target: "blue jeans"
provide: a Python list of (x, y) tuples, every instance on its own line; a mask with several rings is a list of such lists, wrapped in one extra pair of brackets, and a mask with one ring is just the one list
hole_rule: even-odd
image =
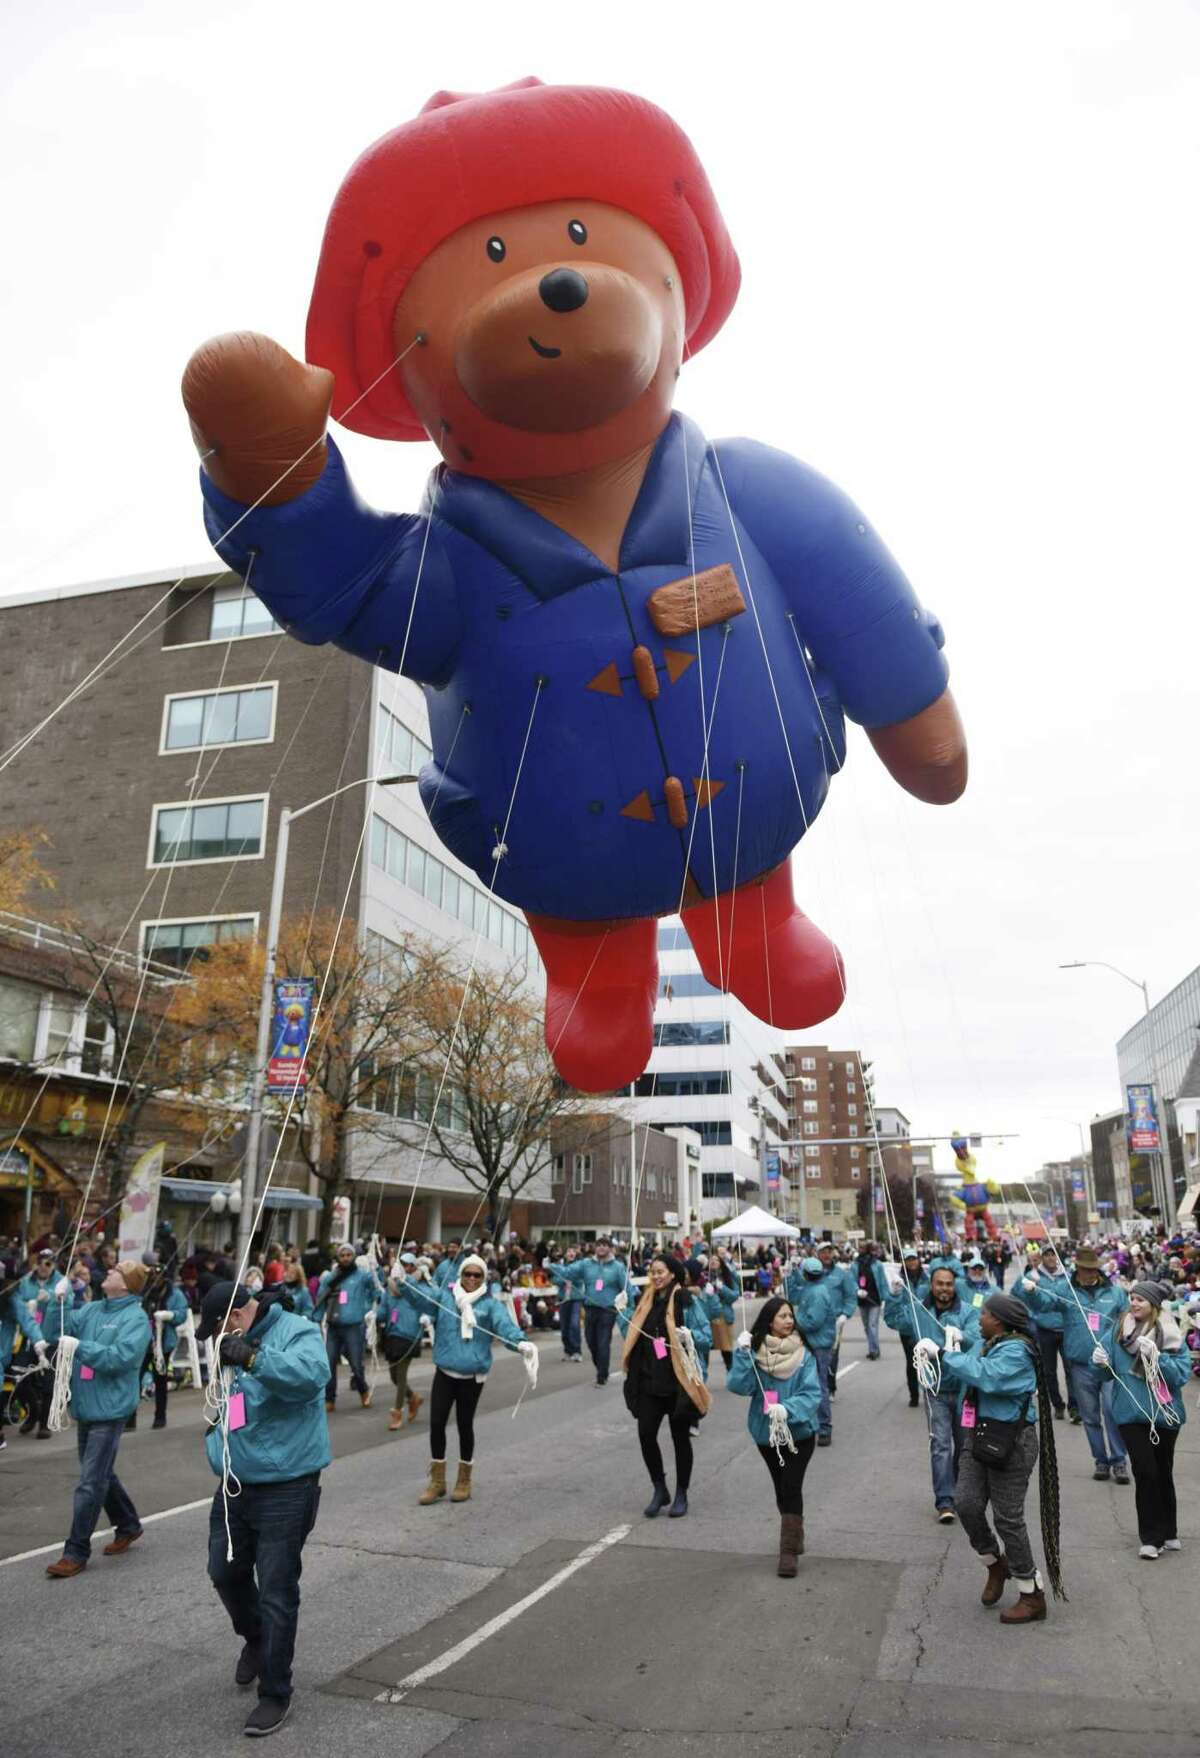
[(832, 1405), (829, 1388), (829, 1380), (833, 1351), (832, 1347), (821, 1347), (810, 1345), (810, 1351), (816, 1364), (820, 1385), (820, 1400), (818, 1412), (818, 1434), (830, 1434), (832, 1427)]
[(578, 1299), (560, 1302), (560, 1329), (564, 1353), (569, 1356), (581, 1355), (580, 1309), (582, 1305)]
[(940, 1509), (954, 1506), (955, 1487), (962, 1436), (956, 1395), (932, 1395), (925, 1393), (925, 1404), (929, 1426), (931, 1468), (935, 1508)]
[(117, 1420), (91, 1423), (79, 1422), (76, 1426), (78, 1456), (81, 1468), (80, 1480), (74, 1493), (73, 1520), (63, 1553), (72, 1560), (86, 1562), (90, 1555), (92, 1536), (102, 1508), (114, 1525), (119, 1536), (133, 1535), (141, 1530), (140, 1520), (132, 1501), (115, 1473), (115, 1461), (127, 1418), (122, 1417)]
[[(221, 1488), (215, 1494), (210, 1517), (208, 1573), (241, 1639), (261, 1649), (258, 1697), (288, 1700), (292, 1693), (292, 1665), (300, 1601), (301, 1558), (303, 1546), (316, 1520), (320, 1497), (319, 1472), (286, 1482), (242, 1485), (241, 1494), (226, 1499)], [(227, 1561), (226, 1508), (232, 1537), (233, 1561)]]
[(869, 1356), (876, 1356), (880, 1353), (879, 1339), (880, 1305), (863, 1301), (859, 1308), (867, 1340)]
[(330, 1323), (327, 1328), (326, 1338), (327, 1356), (330, 1375), (326, 1390), (326, 1402), (335, 1402), (337, 1394), (337, 1374), (339, 1358), (344, 1355), (351, 1368), (351, 1387), (361, 1394), (368, 1390), (364, 1369), (365, 1324), (341, 1325)]
[(1112, 1419), (1111, 1378), (1089, 1363), (1080, 1364), (1072, 1362), (1067, 1364), (1070, 1387), (1085, 1429), (1094, 1460), (1097, 1465), (1110, 1467), (1125, 1463), (1125, 1449), (1118, 1430)]
[(598, 1381), (605, 1382), (609, 1376), (611, 1338), (616, 1316), (614, 1308), (588, 1305), (585, 1309), (585, 1332), (588, 1348), (595, 1366)]

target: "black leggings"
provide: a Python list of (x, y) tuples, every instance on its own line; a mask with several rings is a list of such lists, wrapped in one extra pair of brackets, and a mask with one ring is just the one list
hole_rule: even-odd
[(463, 1463), (472, 1463), (474, 1450), (474, 1416), (483, 1387), (483, 1381), (453, 1378), (438, 1368), (435, 1372), (430, 1399), (430, 1431), (431, 1457), (438, 1461), (445, 1461), (447, 1442), (447, 1423), (452, 1410), (455, 1414), (459, 1445), (459, 1456)]
[(793, 1436), (797, 1448), (794, 1454), (785, 1449), (781, 1463), (774, 1447), (760, 1444), (759, 1450), (766, 1464), (774, 1485), (777, 1508), (781, 1515), (794, 1515), (803, 1517), (803, 1484), (805, 1473), (815, 1447), (815, 1437), (811, 1435), (803, 1439)]
[(1169, 1539), (1177, 1538), (1176, 1494), (1173, 1479), (1173, 1459), (1178, 1430), (1164, 1426), (1157, 1429), (1158, 1445), (1151, 1444), (1149, 1423), (1121, 1423), (1120, 1430), (1134, 1474), (1136, 1509), (1140, 1542), (1159, 1548)]
[(664, 1417), (668, 1421), (674, 1452), (677, 1489), (685, 1492), (689, 1486), (693, 1462), (693, 1453), (689, 1430), (695, 1418), (690, 1403), (687, 1411), (680, 1415), (673, 1414), (675, 1399), (643, 1394), (639, 1408), (638, 1433), (642, 1455), (653, 1484), (665, 1481), (665, 1467), (657, 1436)]

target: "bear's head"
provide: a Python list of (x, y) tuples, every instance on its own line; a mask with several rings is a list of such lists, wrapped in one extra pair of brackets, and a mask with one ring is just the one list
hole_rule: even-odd
[(549, 87), (533, 81), (482, 96), (438, 94), (415, 120), (377, 142), (350, 170), (330, 215), (309, 316), (308, 359), (335, 372), (333, 415), (353, 429), (395, 439), (431, 438), (454, 469), (503, 481), (568, 473), (629, 454), (656, 438), (667, 420), (681, 361), (711, 339), (731, 309), (738, 287), (738, 263), (703, 171), (687, 138), (661, 110), (630, 94), (597, 88)]

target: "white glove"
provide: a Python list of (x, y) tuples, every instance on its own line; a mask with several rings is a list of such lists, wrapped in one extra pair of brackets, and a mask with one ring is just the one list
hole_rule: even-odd
[(365, 1254), (357, 1256), (355, 1260), (356, 1268), (362, 1271), (369, 1271), (371, 1267), (370, 1258)]
[(1092, 1352), (1091, 1359), (1092, 1363), (1099, 1366), (1109, 1366), (1109, 1355), (1102, 1345), (1097, 1344)]
[(402, 1268), (398, 1267), (392, 1271), (389, 1281), (389, 1285), (393, 1292), (399, 1293), (407, 1279), (407, 1272)]
[(1138, 1348), (1143, 1357), (1150, 1359), (1156, 1358), (1159, 1352), (1153, 1338), (1148, 1335), (1142, 1335), (1138, 1340)]
[(1030, 1291), (1034, 1289), (1035, 1283), (1029, 1276), (1021, 1278), (1020, 1286), (1026, 1290)]
[(71, 1285), (68, 1277), (62, 1276), (55, 1285), (53, 1292), (56, 1299), (64, 1299), (69, 1298), (71, 1291)]
[(619, 1313), (624, 1312), (628, 1305), (628, 1296), (623, 1290), (618, 1293), (614, 1299), (614, 1309)]
[(44, 1340), (34, 1344), (34, 1352), (39, 1361), (43, 1362), (46, 1360), (48, 1352), (47, 1345)]
[(857, 1295), (858, 1300), (863, 1302), (867, 1301), (868, 1297), (866, 1290), (860, 1289)]
[(529, 1341), (523, 1341), (517, 1345), (517, 1353), (526, 1359), (536, 1359), (538, 1353), (536, 1345)]
[(914, 1347), (914, 1352), (926, 1356), (931, 1359), (936, 1359), (940, 1352), (940, 1347), (937, 1342), (930, 1338), (924, 1337), (918, 1339)]
[(743, 1330), (736, 1339), (736, 1346), (739, 1350), (743, 1348), (750, 1349), (752, 1342), (752, 1338), (751, 1333), (747, 1330)]
[(162, 1319), (164, 1322), (175, 1323), (175, 1315), (168, 1309), (161, 1309), (155, 1312), (155, 1319)]
[(889, 1286), (890, 1293), (894, 1296), (900, 1294), (903, 1290), (903, 1283), (898, 1279), (890, 1279)]
[(847, 1315), (843, 1313), (837, 1316), (835, 1323), (835, 1338), (839, 1341), (847, 1321)]
[(431, 1280), (432, 1266), (429, 1259), (419, 1259), (415, 1273), (417, 1279), (427, 1282)]
[(420, 1320), (421, 1327), (430, 1341), (434, 1341), (435, 1333), (434, 1322), (431, 1316), (427, 1315), (423, 1315)]
[(38, 1301), (34, 1299), (27, 1300), (27, 1306), (29, 1314), (36, 1319), (39, 1317), (38, 1306)]
[(959, 1328), (948, 1324), (945, 1328), (945, 1337), (944, 1348), (947, 1353), (959, 1352), (963, 1339), (963, 1333)]

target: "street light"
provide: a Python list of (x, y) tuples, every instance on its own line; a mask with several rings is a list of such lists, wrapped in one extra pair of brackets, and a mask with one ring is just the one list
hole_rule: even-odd
[(255, 1061), (251, 1081), (246, 1152), (242, 1178), (242, 1197), (238, 1229), (238, 1272), (244, 1274), (248, 1263), (257, 1209), (259, 1155), (273, 1004), (273, 993), (284, 884), (291, 824), (311, 811), (346, 792), (361, 786), (391, 786), (418, 781), (414, 774), (363, 777), (343, 785), (296, 810), (282, 809), (279, 822), (268, 920)]
[[(1151, 1084), (1159, 1133), (1160, 1146), (1152, 1159), (1157, 1171), (1158, 1189), (1155, 1193), (1164, 1225), (1169, 1225), (1169, 1210), (1174, 1209), (1174, 1178), (1166, 1151), (1166, 1134), (1165, 1097), (1161, 1092), (1153, 1031), (1152, 1027), (1149, 1031), (1149, 1048), (1152, 1079)], [(1106, 961), (1086, 961), (1072, 961), (1059, 965), (1060, 969), (1075, 969), (1093, 966), (1108, 969), (1139, 990), (1143, 998), (1145, 1017), (1149, 1017), (1151, 1010), (1147, 981), (1135, 979), (1119, 968)]]

